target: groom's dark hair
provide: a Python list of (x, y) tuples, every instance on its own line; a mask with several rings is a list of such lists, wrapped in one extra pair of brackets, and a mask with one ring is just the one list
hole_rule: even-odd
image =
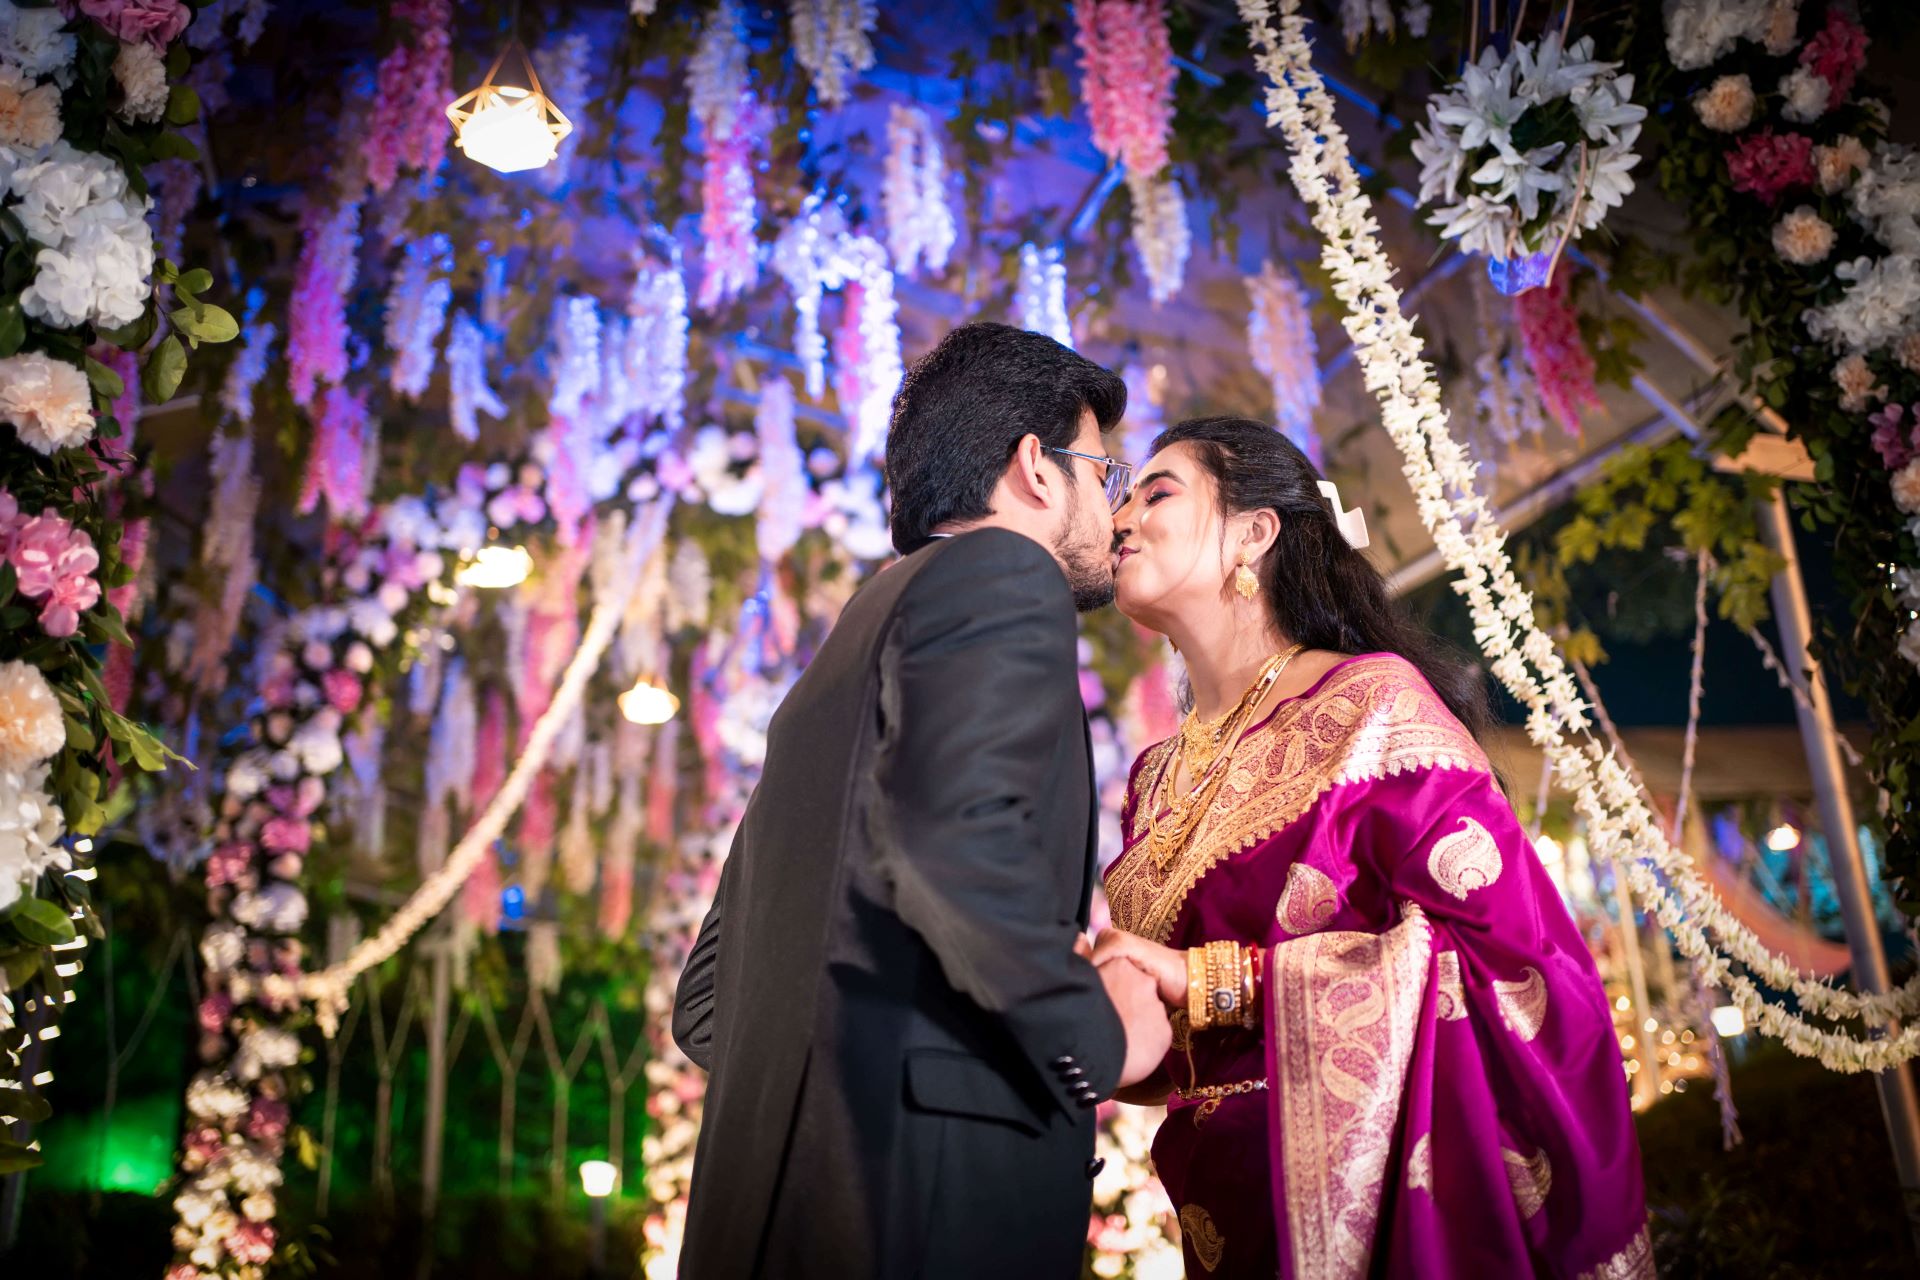
[[(1031, 433), (1047, 448), (1072, 448), (1083, 411), (1091, 410), (1103, 432), (1114, 428), (1124, 413), (1128, 393), (1121, 378), (1044, 335), (999, 323), (971, 323), (952, 330), (907, 373), (894, 402), (886, 447), (885, 474), (892, 493), (891, 535), (902, 555), (918, 549), (941, 524), (978, 519), (991, 514), (991, 496), (1022, 438)], [(1077, 480), (1072, 458), (1049, 455), (1073, 484)]]

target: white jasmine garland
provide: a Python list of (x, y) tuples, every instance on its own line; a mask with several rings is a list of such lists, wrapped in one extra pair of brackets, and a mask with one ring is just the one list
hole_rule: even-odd
[(1520, 584), (1485, 498), (1475, 491), (1474, 467), (1449, 433), (1437, 385), (1391, 283), (1391, 274), (1330, 96), (1314, 68), (1297, 0), (1281, 0), (1280, 31), (1274, 29), (1269, 0), (1239, 0), (1259, 63), (1272, 83), (1265, 98), (1270, 123), (1281, 126), (1293, 152), (1292, 175), (1326, 241), (1322, 254), (1336, 293), (1350, 308), (1348, 325), (1366, 381), (1381, 400), (1383, 423), (1401, 451), (1417, 507), (1473, 612), (1476, 639), (1510, 692), (1529, 709), (1528, 726), (1587, 822), (1590, 847), (1624, 874), (1636, 895), (1666, 928), (1702, 983), (1724, 989), (1758, 1030), (1838, 1071), (1878, 1070), (1920, 1054), (1920, 1027), (1908, 1025), (1891, 1038), (1873, 1039), (1823, 1030), (1766, 997), (1751, 978), (1731, 971), (1736, 960), (1776, 990), (1791, 991), (1810, 1015), (1881, 1022), (1920, 1010), (1920, 979), (1891, 992), (1864, 996), (1806, 978), (1737, 922), (1683, 855), (1672, 848), (1622, 764), (1593, 740), (1577, 683), (1551, 642), (1536, 643), (1531, 598)]
[(143, 40), (132, 43), (123, 42), (113, 64), (113, 73), (123, 93), (124, 101), (118, 112), (122, 119), (136, 123), (151, 123), (159, 120), (165, 111), (169, 95), (163, 53), (148, 42)]

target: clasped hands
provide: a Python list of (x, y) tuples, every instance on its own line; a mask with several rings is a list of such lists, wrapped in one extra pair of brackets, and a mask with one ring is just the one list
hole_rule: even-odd
[(1117, 929), (1108, 928), (1091, 944), (1084, 936), (1076, 940), (1075, 951), (1096, 965), (1108, 997), (1122, 1021), (1126, 1042), (1125, 1062), (1119, 1083), (1122, 1089), (1150, 1078), (1171, 1047), (1171, 1026), (1167, 1009), (1183, 1007), (1186, 997), (1185, 954)]

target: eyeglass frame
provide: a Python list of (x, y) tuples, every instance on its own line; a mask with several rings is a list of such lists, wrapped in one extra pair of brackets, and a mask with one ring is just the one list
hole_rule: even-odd
[(1044, 451), (1106, 464), (1108, 469), (1103, 481), (1105, 492), (1111, 511), (1116, 512), (1124, 506), (1131, 492), (1132, 484), (1133, 464), (1107, 455), (1094, 455), (1055, 446), (1042, 446)]

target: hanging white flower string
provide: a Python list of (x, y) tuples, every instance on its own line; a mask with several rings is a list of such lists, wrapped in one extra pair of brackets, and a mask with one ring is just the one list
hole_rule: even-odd
[(675, 431), (683, 424), (689, 327), (687, 291), (678, 261), (678, 245), (666, 237), (674, 258), (663, 264), (647, 257), (644, 250), (636, 250), (636, 274), (626, 305), (630, 322), (626, 337), (627, 375), (633, 387), (633, 409), (654, 425)]
[(354, 982), (360, 974), (394, 956), (453, 900), (524, 799), (537, 773), (545, 766), (559, 734), (574, 713), (617, 630), (647, 562), (660, 546), (672, 504), (671, 495), (663, 495), (631, 527), (618, 585), (597, 602), (579, 646), (504, 783), (443, 863), (374, 934), (358, 943), (344, 960), (321, 971), (301, 975), (298, 988), (302, 997), (314, 1003), (317, 1022), (329, 1038), (336, 1031)]
[(1279, 270), (1270, 259), (1259, 274), (1245, 281), (1252, 303), (1248, 324), (1248, 349), (1255, 369), (1266, 378), (1271, 389), (1277, 426), (1318, 468), (1322, 463), (1322, 448), (1313, 428), (1313, 417), (1322, 400), (1315, 339), (1303, 289), (1291, 273)]
[(1045, 334), (1069, 348), (1073, 345), (1065, 298), (1066, 279), (1059, 246), (1051, 246), (1043, 252), (1030, 242), (1021, 247), (1019, 273), (1015, 297), (1015, 310), (1021, 328)]
[[(1879, 1070), (1920, 1054), (1920, 1027), (1908, 1025), (1889, 1038), (1865, 1038), (1816, 1028), (1803, 1015), (1768, 1000), (1751, 977), (1732, 971), (1735, 960), (1776, 990), (1792, 992), (1808, 1014), (1881, 1023), (1920, 1010), (1920, 979), (1887, 993), (1857, 994), (1806, 977), (1741, 925), (1660, 829), (1622, 765), (1591, 739), (1577, 685), (1554, 644), (1534, 623), (1531, 598), (1519, 582), (1484, 497), (1475, 492), (1473, 466), (1448, 431), (1437, 384), (1391, 282), (1392, 271), (1327, 90), (1314, 67), (1297, 0), (1281, 0), (1278, 32), (1267, 0), (1238, 0), (1258, 62), (1271, 83), (1265, 99), (1270, 123), (1280, 126), (1292, 151), (1291, 174), (1326, 241), (1322, 257), (1341, 299), (1366, 383), (1381, 401), (1383, 423), (1400, 450), (1420, 514), (1471, 607), (1477, 641), (1499, 679), (1528, 711), (1528, 733), (1554, 760), (1557, 774), (1587, 821), (1590, 847), (1624, 874), (1635, 893), (1667, 930), (1703, 984), (1725, 989), (1753, 1027), (1837, 1071)], [(1709, 931), (1721, 939), (1726, 954), (1716, 953)]]
[(410, 242), (388, 290), (383, 332), (388, 350), (394, 354), (389, 382), (396, 393), (412, 400), (424, 393), (434, 371), (436, 343), (445, 324), (453, 290), (448, 276), (453, 264), (451, 240), (438, 233)]
[(1692, 643), (1688, 711), (1682, 757), (1682, 766), (1676, 798), (1670, 839), (1677, 844), (1684, 844), (1685, 824), (1691, 793), (1696, 760), (1703, 695), (1704, 655), (1708, 625), (1707, 590), (1713, 561), (1704, 549), (1696, 558), (1696, 588), (1694, 604), (1695, 629)]
[(870, 37), (877, 15), (875, 0), (790, 0), (790, 16), (795, 58), (808, 72), (820, 101), (826, 107), (837, 108), (846, 101), (851, 77), (874, 66), (875, 56)]
[(825, 391), (826, 342), (818, 321), (824, 290), (841, 288), (853, 267), (844, 250), (850, 237), (842, 209), (818, 190), (807, 197), (800, 210), (775, 241), (770, 264), (793, 293), (795, 310), (793, 349), (801, 363), (808, 397), (817, 401)]
[(956, 236), (955, 222), (946, 196), (944, 156), (936, 133), (924, 109), (897, 103), (890, 108), (888, 131), (889, 144), (882, 189), (882, 200), (887, 229), (887, 242), (896, 271), (909, 276), (916, 274), (922, 262), (930, 273), (937, 274), (945, 270)]

